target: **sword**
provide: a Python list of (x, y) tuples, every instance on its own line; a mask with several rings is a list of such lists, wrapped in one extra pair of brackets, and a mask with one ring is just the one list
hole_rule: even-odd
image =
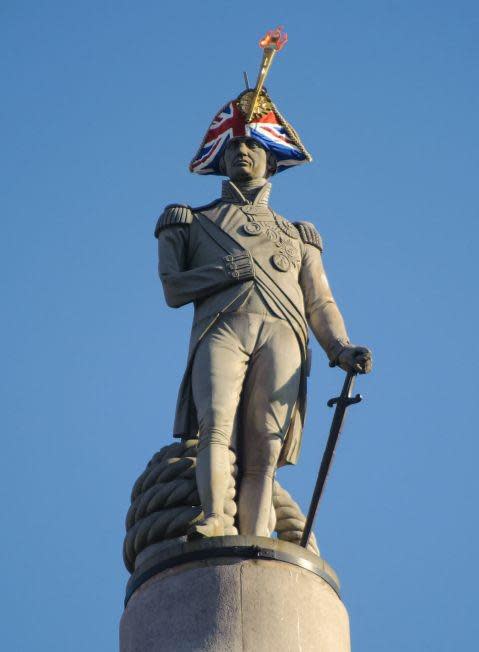
[(335, 450), (344, 421), (347, 408), (351, 405), (358, 403), (362, 400), (362, 395), (356, 394), (353, 398), (352, 393), (356, 372), (349, 371), (346, 376), (341, 393), (339, 397), (331, 398), (327, 403), (328, 407), (336, 406), (325, 450), (323, 455), (314, 490), (306, 521), (301, 540), (300, 545), (305, 548), (307, 547), (320, 501), (331, 465)]

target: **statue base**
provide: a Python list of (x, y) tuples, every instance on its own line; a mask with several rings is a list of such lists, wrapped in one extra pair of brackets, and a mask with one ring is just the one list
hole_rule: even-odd
[(153, 545), (142, 552), (127, 587), (125, 609), (120, 626), (120, 652), (271, 652), (310, 652), (350, 652), (349, 622), (347, 612), (339, 597), (339, 583), (335, 572), (323, 559), (297, 545), (276, 539), (250, 536), (224, 536), (190, 542)]

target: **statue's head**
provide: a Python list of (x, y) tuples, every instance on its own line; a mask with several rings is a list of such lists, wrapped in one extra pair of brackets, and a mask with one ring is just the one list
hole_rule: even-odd
[(220, 169), (222, 173), (233, 181), (247, 181), (255, 179), (267, 178), (276, 172), (277, 164), (275, 155), (265, 147), (257, 140), (248, 136), (231, 138), (224, 149), (220, 165)]

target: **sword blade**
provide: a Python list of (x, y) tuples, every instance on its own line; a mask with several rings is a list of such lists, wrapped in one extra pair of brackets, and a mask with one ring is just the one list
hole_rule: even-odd
[(307, 547), (317, 512), (319, 504), (331, 466), (336, 446), (344, 423), (347, 407), (362, 400), (359, 394), (353, 397), (351, 395), (354, 384), (356, 373), (352, 372), (347, 373), (340, 396), (327, 402), (329, 406), (337, 405), (336, 406), (328, 438), (321, 462), (313, 494), (301, 540), (300, 545), (305, 548)]

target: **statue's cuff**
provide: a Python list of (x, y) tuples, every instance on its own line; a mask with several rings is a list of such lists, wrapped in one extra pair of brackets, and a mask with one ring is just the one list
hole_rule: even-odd
[(343, 350), (349, 346), (350, 346), (349, 340), (345, 339), (337, 338), (334, 342), (328, 349), (328, 355), (331, 365), (336, 365), (339, 357)]
[(225, 256), (223, 259), (224, 264), (227, 275), (237, 281), (246, 281), (254, 278), (254, 265), (251, 254), (247, 251), (238, 254)]

